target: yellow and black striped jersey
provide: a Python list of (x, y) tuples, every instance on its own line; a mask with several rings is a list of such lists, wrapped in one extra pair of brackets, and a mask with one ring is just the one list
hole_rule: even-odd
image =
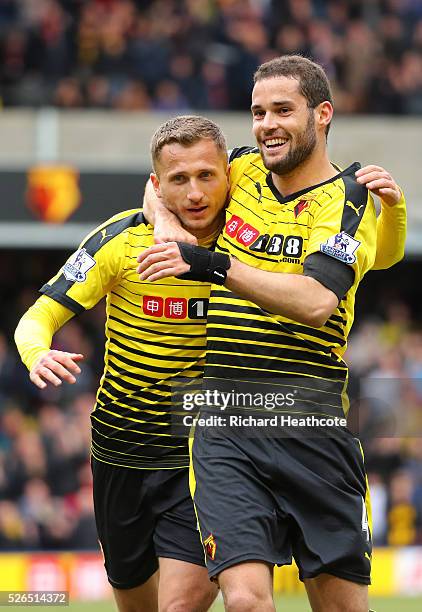
[[(243, 148), (234, 150), (231, 155), (231, 199), (226, 212), (226, 223), (216, 247), (248, 265), (269, 271), (302, 274), (305, 258), (314, 253), (322, 253), (343, 263), (354, 271), (354, 282), (324, 326), (316, 329), (268, 312), (223, 287), (212, 286), (208, 316), (207, 333), (208, 338), (205, 374), (206, 379), (242, 381), (289, 378), (291, 385), (307, 389), (301, 411), (325, 408), (328, 413), (348, 412), (347, 398), (343, 394), (347, 377), (347, 367), (342, 358), (353, 319), (355, 294), (359, 282), (373, 264), (376, 251), (376, 215), (374, 203), (368, 190), (356, 182), (354, 174), (360, 164), (354, 164), (327, 181), (283, 198), (273, 184), (270, 173), (264, 166), (257, 149)], [(335, 397), (323, 392), (326, 381), (335, 392)]]
[(210, 288), (209, 284), (169, 278), (158, 282), (141, 281), (136, 271), (137, 257), (142, 250), (153, 245), (153, 228), (147, 224), (140, 209), (121, 212), (97, 228), (88, 236), (55, 277), (42, 287), (41, 291), (77, 314), (95, 305), (102, 297), (106, 296), (106, 328), (105, 367), (97, 395), (96, 404), (91, 416), (92, 426), (92, 452), (95, 459), (118, 466), (155, 469), (184, 467), (189, 465), (187, 436), (172, 433), (172, 383), (179, 379), (194, 379), (202, 375), (206, 348), (206, 334), (205, 327)]

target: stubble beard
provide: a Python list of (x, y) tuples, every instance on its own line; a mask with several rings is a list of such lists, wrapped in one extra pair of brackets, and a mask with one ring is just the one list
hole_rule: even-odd
[(290, 148), (287, 154), (282, 159), (272, 160), (267, 160), (264, 152), (262, 156), (266, 168), (275, 174), (281, 176), (289, 174), (308, 159), (314, 151), (317, 143), (314, 118), (313, 109), (309, 109), (308, 121), (305, 129), (300, 135), (295, 146)]

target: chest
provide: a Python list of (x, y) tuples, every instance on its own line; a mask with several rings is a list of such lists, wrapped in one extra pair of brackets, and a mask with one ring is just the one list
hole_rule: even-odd
[(233, 192), (232, 197), (226, 212), (226, 221), (223, 233), (222, 241), (231, 254), (243, 262), (269, 270), (278, 269), (282, 266), (283, 271), (294, 273), (300, 272), (306, 255), (308, 241), (312, 227), (313, 214), (312, 209), (312, 198), (300, 197), (293, 201), (283, 204), (278, 201), (267, 185), (262, 185), (257, 182), (242, 180)]
[(161, 279), (155, 282), (141, 281), (136, 270), (138, 265), (137, 258), (142, 249), (147, 248), (153, 244), (153, 236), (142, 236), (133, 239), (127, 252), (126, 262), (116, 291), (121, 296), (132, 303), (132, 307), (136, 304), (139, 314), (145, 316), (149, 319), (168, 323), (180, 321), (186, 323), (203, 321), (206, 317), (209, 301), (210, 285), (206, 283), (195, 283), (191, 281), (186, 281), (173, 277)]

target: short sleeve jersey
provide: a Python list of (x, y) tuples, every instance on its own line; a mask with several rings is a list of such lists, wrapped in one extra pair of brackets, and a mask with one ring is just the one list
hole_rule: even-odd
[[(231, 152), (231, 198), (226, 213), (226, 223), (216, 247), (248, 265), (268, 271), (296, 274), (303, 274), (305, 259), (314, 253), (324, 253), (354, 270), (354, 282), (323, 327), (317, 329), (269, 312), (223, 287), (212, 286), (207, 328), (208, 340), (205, 377), (209, 379), (253, 380), (266, 378), (276, 380), (289, 379), (291, 386), (310, 389), (300, 407), (301, 412), (325, 411), (329, 414), (344, 414), (348, 409), (347, 397), (344, 393), (347, 377), (347, 368), (342, 358), (353, 319), (356, 289), (363, 276), (373, 265), (376, 249), (376, 213), (374, 203), (368, 190), (356, 182), (354, 174), (360, 165), (355, 163), (329, 180), (283, 198), (277, 190), (256, 148), (239, 148)], [(326, 387), (327, 382), (334, 395), (318, 390)]]
[(187, 436), (173, 430), (172, 385), (181, 379), (195, 379), (202, 375), (206, 348), (206, 332), (205, 327), (210, 288), (209, 284), (169, 278), (156, 282), (142, 282), (136, 272), (137, 257), (142, 250), (153, 245), (153, 229), (146, 221), (140, 209), (120, 213), (101, 225), (88, 236), (55, 277), (42, 287), (42, 292), (78, 314), (94, 306), (102, 297), (106, 296), (106, 327), (105, 366), (97, 394), (96, 404), (91, 416), (92, 426), (92, 452), (95, 459), (118, 466), (155, 469), (184, 467), (189, 465)]

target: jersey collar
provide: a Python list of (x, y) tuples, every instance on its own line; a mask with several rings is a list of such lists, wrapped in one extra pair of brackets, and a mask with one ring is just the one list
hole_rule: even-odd
[(274, 185), (271, 172), (268, 172), (266, 179), (267, 184), (273, 194), (281, 204), (285, 204), (298, 198), (306, 193), (324, 185), (335, 181), (339, 178), (344, 175), (354, 174), (357, 170), (361, 168), (361, 164), (359, 162), (355, 162), (345, 169), (341, 171), (339, 167), (335, 164), (331, 164), (340, 172), (338, 174), (331, 178), (318, 184), (310, 186), (302, 190), (296, 192), (284, 198), (281, 193), (277, 189)]

